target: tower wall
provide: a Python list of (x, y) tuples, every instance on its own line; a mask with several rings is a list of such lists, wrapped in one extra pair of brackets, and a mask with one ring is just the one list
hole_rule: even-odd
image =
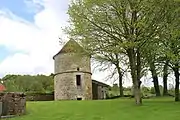
[[(89, 57), (75, 53), (60, 53), (62, 54), (58, 54), (54, 59), (54, 68), (55, 75), (54, 80), (55, 96), (55, 100), (74, 100), (78, 98), (80, 98), (84, 100), (92, 99), (92, 87), (91, 72), (90, 61), (90, 57)], [(81, 77), (81, 87), (77, 86), (76, 81), (76, 75), (80, 75)]]

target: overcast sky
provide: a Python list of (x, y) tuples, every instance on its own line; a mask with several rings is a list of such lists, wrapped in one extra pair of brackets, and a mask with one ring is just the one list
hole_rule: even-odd
[(68, 6), (68, 1), (64, 0), (1, 0), (0, 3), (0, 62), (0, 76), (2, 77), (3, 75), (12, 73), (17, 74), (36, 74), (38, 73), (49, 74), (53, 72), (53, 63), (52, 56), (60, 50), (61, 46), (59, 46), (59, 41), (58, 37), (63, 36), (61, 31), (61, 27), (66, 24), (68, 18), (66, 14)]
[[(7, 74), (29, 74), (33, 75), (36, 74), (44, 74), (48, 75), (54, 72), (54, 63), (52, 57), (63, 47), (59, 45), (59, 37), (66, 41), (65, 36), (63, 33), (61, 28), (67, 25), (68, 15), (66, 14), (68, 9), (68, 0), (0, 0), (0, 60), (0, 78)], [(100, 80), (98, 81), (103, 81), (107, 74), (108, 73), (99, 73), (97, 72), (93, 74), (93, 79)], [(111, 83), (110, 81), (107, 83)]]

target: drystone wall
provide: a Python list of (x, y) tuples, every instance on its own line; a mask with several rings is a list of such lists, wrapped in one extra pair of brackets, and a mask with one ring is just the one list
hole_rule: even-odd
[(20, 93), (10, 92), (8, 93), (0, 93), (0, 101), (2, 106), (1, 110), (2, 110), (1, 116), (16, 115), (22, 115), (26, 113), (26, 97), (24, 93)]
[(53, 101), (54, 99), (54, 94), (53, 93), (51, 94), (42, 94), (38, 93), (40, 94), (27, 94), (26, 97), (26, 101)]

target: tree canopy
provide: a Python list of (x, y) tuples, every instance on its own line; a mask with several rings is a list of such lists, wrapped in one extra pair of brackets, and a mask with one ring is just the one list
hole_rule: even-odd
[(2, 78), (3, 84), (5, 85), (6, 89), (6, 91), (11, 92), (18, 92), (35, 93), (47, 93), (51, 92), (51, 94), (54, 90), (54, 84), (53, 75), (45, 76), (47, 75), (33, 75), (35, 76), (27, 75), (6, 75), (6, 76)]
[[(66, 29), (67, 34), (69, 34), (70, 38), (76, 40), (92, 55), (97, 55), (107, 53), (124, 55), (128, 56), (128, 64), (125, 65), (130, 66), (130, 70), (132, 78), (135, 98), (136, 104), (140, 105), (142, 102), (141, 98), (140, 83), (141, 78), (143, 75), (144, 65), (149, 62), (149, 66), (153, 74), (153, 76), (157, 74), (156, 69), (155, 62), (158, 57), (158, 60), (164, 56), (174, 62), (175, 60), (176, 71), (178, 71), (177, 66), (178, 66), (177, 61), (179, 62), (179, 57), (177, 57), (179, 53), (175, 52), (179, 50), (179, 43), (177, 46), (175, 43), (179, 38), (179, 23), (176, 21), (179, 21), (179, 2), (172, 0), (131, 0), (75, 0), (71, 2), (68, 13), (70, 17), (70, 27)], [(156, 52), (151, 50), (157, 48), (158, 45), (159, 47)], [(171, 43), (166, 46), (163, 44), (169, 42)], [(154, 85), (158, 86), (157, 79)], [(156, 87), (156, 92), (160, 88)], [(169, 41), (165, 40), (172, 39)], [(176, 76), (178, 75), (176, 72)]]

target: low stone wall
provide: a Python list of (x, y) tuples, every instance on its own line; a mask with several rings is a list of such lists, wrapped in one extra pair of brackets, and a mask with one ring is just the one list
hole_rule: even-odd
[(2, 112), (1, 116), (16, 115), (22, 115), (26, 113), (26, 97), (24, 93), (20, 93), (11, 92), (7, 93), (0, 93), (0, 101), (2, 104)]
[(45, 94), (41, 93), (38, 93), (40, 94), (36, 93), (34, 94), (27, 94), (26, 99), (28, 101), (53, 101), (54, 99), (54, 94), (49, 94), (43, 93)]

